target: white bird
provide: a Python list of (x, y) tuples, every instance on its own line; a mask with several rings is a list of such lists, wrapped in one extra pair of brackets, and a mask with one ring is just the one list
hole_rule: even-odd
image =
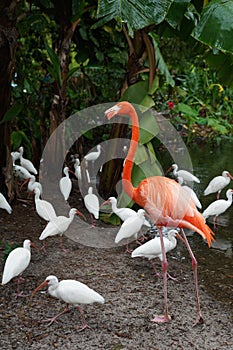
[(11, 152), (11, 155), (13, 163), (15, 163), (15, 161), (19, 159), (20, 155), (20, 152), (16, 151), (15, 152)]
[(6, 260), (3, 272), (2, 281), (2, 285), (4, 285), (8, 283), (11, 279), (18, 276), (17, 292), (17, 296), (22, 296), (22, 292), (21, 294), (19, 290), (20, 280), (21, 280), (20, 275), (28, 266), (30, 262), (31, 257), (31, 253), (30, 248), (34, 244), (29, 240), (28, 239), (23, 242), (23, 247), (18, 247), (11, 251), (8, 256)]
[(34, 192), (35, 188), (39, 188), (40, 194), (42, 194), (42, 185), (38, 182), (37, 182), (35, 177), (34, 175), (30, 175), (30, 178), (26, 179), (26, 181), (21, 185), (21, 189), (26, 183), (28, 183), (27, 190), (30, 192)]
[[(145, 257), (151, 260), (158, 257), (162, 263), (163, 259), (161, 245), (161, 240), (159, 236), (158, 236), (138, 247), (131, 253), (131, 257)], [(176, 236), (178, 236), (178, 232), (176, 230), (172, 229), (167, 232), (167, 237), (164, 236), (163, 238), (165, 251), (166, 253), (170, 251), (176, 247), (177, 243)], [(152, 266), (156, 274), (157, 274), (157, 272), (154, 264), (152, 262)], [(170, 275), (168, 276), (173, 279)]]
[[(143, 209), (139, 209), (136, 216), (132, 216), (126, 219), (122, 224), (115, 238), (115, 243), (119, 243), (122, 239), (129, 239), (133, 236), (136, 240), (137, 239), (137, 235), (145, 221), (145, 210)], [(129, 252), (128, 243), (127, 241), (126, 247), (126, 251)]]
[[(104, 204), (110, 203), (112, 208), (112, 211), (123, 221), (124, 221), (130, 217), (138, 215), (137, 214), (137, 212), (130, 208), (125, 207), (121, 208), (118, 208), (117, 205), (117, 199), (114, 197), (109, 197), (107, 201), (106, 201), (100, 206), (106, 205)], [(144, 223), (147, 227), (151, 227), (150, 223), (146, 220), (145, 219)]]
[(221, 199), (219, 199), (213, 202), (206, 208), (202, 214), (205, 219), (206, 219), (210, 216), (214, 216), (214, 224), (216, 221), (218, 216), (223, 213), (230, 207), (232, 203), (232, 199), (233, 191), (232, 189), (228, 189), (226, 193), (227, 200)]
[(97, 151), (91, 152), (85, 155), (84, 158), (87, 161), (96, 161), (100, 155), (101, 153), (101, 146), (99, 145), (97, 145)]
[(100, 205), (99, 204), (99, 200), (97, 196), (93, 193), (93, 187), (89, 187), (88, 190), (88, 195), (87, 193), (84, 197), (84, 203), (86, 208), (89, 212), (89, 213), (95, 217), (95, 219), (99, 219), (99, 209)]
[(35, 294), (35, 293), (43, 287), (47, 285), (48, 287), (48, 293), (53, 297), (65, 302), (67, 304), (64, 310), (52, 318), (48, 319), (49, 325), (53, 323), (58, 317), (67, 312), (70, 304), (77, 306), (82, 318), (82, 327), (78, 330), (81, 331), (86, 328), (90, 328), (87, 323), (85, 319), (84, 313), (82, 309), (79, 304), (89, 304), (98, 303), (102, 304), (106, 301), (101, 295), (89, 287), (85, 284), (75, 280), (70, 279), (58, 281), (58, 279), (56, 276), (50, 275), (32, 292), (31, 299)]
[(199, 183), (200, 183), (200, 180), (195, 176), (191, 173), (185, 170), (178, 170), (178, 166), (177, 164), (173, 164), (171, 167), (173, 170), (173, 175), (176, 177), (182, 177), (184, 181), (188, 181), (189, 182), (193, 181)]
[[(74, 166), (76, 179), (77, 178), (80, 182), (82, 179), (81, 167), (79, 158), (76, 158), (75, 161)], [(88, 169), (85, 169), (86, 171), (87, 182), (90, 183), (90, 177)]]
[(3, 195), (4, 194), (0, 193), (0, 208), (5, 210), (10, 214), (12, 213), (12, 209), (10, 205), (6, 199)]
[(193, 190), (193, 189), (188, 186), (184, 185), (183, 184), (184, 181), (182, 177), (178, 176), (176, 180), (177, 180), (177, 182), (181, 185), (183, 189), (185, 189), (188, 194), (189, 194), (191, 199), (192, 199), (195, 204), (197, 208), (201, 209), (202, 207), (202, 205), (199, 200), (196, 194)]
[(75, 208), (71, 208), (69, 212), (69, 217), (63, 216), (57, 216), (50, 221), (46, 226), (39, 238), (39, 240), (43, 240), (49, 236), (60, 235), (60, 244), (62, 251), (66, 251), (63, 246), (62, 241), (62, 236), (64, 232), (68, 229), (75, 216), (75, 214), (78, 214), (85, 218), (84, 215)]
[(16, 177), (20, 178), (22, 180), (26, 180), (30, 178), (31, 174), (27, 169), (22, 166), (18, 165), (15, 165), (13, 162), (13, 172), (15, 176)]
[(29, 171), (29, 172), (35, 174), (33, 175), (37, 175), (38, 172), (37, 171), (33, 164), (30, 160), (24, 158), (23, 156), (24, 148), (22, 146), (19, 148), (20, 158), (19, 156), (20, 161), (20, 165)]
[(57, 216), (55, 211), (54, 208), (51, 203), (45, 200), (40, 199), (40, 195), (41, 193), (39, 188), (37, 186), (34, 190), (35, 195), (34, 200), (35, 198), (35, 205), (37, 214), (42, 218), (47, 221), (52, 221), (50, 220), (56, 219)]
[(72, 187), (72, 182), (70, 178), (69, 177), (69, 169), (68, 167), (64, 167), (63, 172), (66, 175), (60, 179), (59, 184), (60, 190), (65, 200), (67, 201), (69, 197)]
[(219, 199), (221, 191), (225, 187), (229, 184), (231, 179), (233, 179), (233, 177), (228, 171), (224, 171), (223, 170), (222, 175), (214, 177), (209, 183), (207, 187), (204, 191), (204, 194), (205, 196), (209, 194), (217, 192), (217, 199)]
[(76, 178), (81, 181), (82, 180), (81, 169), (80, 162), (79, 158), (76, 158), (75, 161), (74, 165), (75, 173)]

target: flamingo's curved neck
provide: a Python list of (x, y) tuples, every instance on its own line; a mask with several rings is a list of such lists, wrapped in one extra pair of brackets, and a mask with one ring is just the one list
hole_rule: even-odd
[(126, 159), (124, 167), (122, 176), (123, 184), (124, 191), (128, 194), (130, 198), (132, 198), (134, 189), (135, 189), (132, 184), (131, 179), (133, 164), (134, 157), (138, 146), (139, 136), (139, 123), (137, 114), (133, 106), (131, 106), (130, 112), (127, 113), (129, 116), (132, 122), (132, 133), (130, 145)]

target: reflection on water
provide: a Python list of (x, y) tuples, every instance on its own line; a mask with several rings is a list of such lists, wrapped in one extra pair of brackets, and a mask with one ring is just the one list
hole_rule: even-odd
[[(213, 217), (207, 218), (207, 223), (215, 233), (215, 241), (209, 249), (202, 239), (196, 234), (192, 235), (188, 238), (199, 263), (200, 267), (199, 272), (199, 276), (201, 283), (205, 284), (207, 291), (217, 299), (228, 303), (232, 305), (233, 295), (233, 257), (232, 253), (233, 241), (233, 204), (229, 209), (218, 218), (218, 224), (215, 230), (213, 223)], [(201, 180), (200, 184), (193, 184), (193, 188), (198, 196), (202, 204), (203, 210), (212, 202), (216, 199), (216, 194), (211, 194), (207, 196), (203, 196), (203, 192), (211, 179), (216, 176), (221, 175), (222, 171), (226, 170), (233, 174), (233, 144), (227, 141), (224, 145), (214, 148), (207, 145), (193, 145), (189, 147), (189, 151), (193, 165), (193, 173)], [(226, 190), (233, 187), (233, 180), (229, 185), (222, 190), (220, 198), (226, 199)], [(165, 167), (170, 167), (170, 156), (165, 154), (163, 160)]]

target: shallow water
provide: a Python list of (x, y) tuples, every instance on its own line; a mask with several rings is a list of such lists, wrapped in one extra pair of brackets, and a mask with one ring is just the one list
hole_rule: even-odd
[[(233, 242), (233, 205), (228, 210), (219, 217), (217, 226), (214, 230), (213, 217), (207, 218), (207, 223), (215, 233), (215, 241), (209, 249), (200, 236), (195, 234), (189, 237), (190, 243), (197, 258), (200, 264), (199, 273), (199, 277), (209, 293), (219, 300), (226, 302), (232, 302), (233, 296), (233, 256), (232, 252)], [(232, 161), (233, 147), (232, 143), (225, 142), (224, 144), (215, 148), (205, 145), (193, 145), (189, 147), (189, 152), (193, 166), (193, 172), (200, 180), (200, 184), (194, 184), (194, 189), (202, 204), (203, 210), (212, 202), (216, 199), (216, 194), (211, 194), (207, 196), (203, 196), (203, 192), (211, 179), (216, 176), (221, 175), (222, 171), (226, 170), (233, 174), (233, 165)], [(220, 198), (225, 199), (225, 193), (228, 188), (233, 188), (233, 180), (229, 185), (222, 190)]]

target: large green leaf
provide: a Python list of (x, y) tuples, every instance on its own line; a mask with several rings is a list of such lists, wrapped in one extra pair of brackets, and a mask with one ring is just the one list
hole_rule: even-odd
[(102, 25), (113, 19), (127, 23), (128, 27), (134, 30), (141, 29), (152, 24), (157, 24), (161, 23), (164, 19), (167, 13), (172, 2), (172, 0), (156, 0), (152, 1), (146, 0), (99, 0), (98, 3), (97, 18), (105, 17), (101, 21), (96, 24), (96, 26)]
[(213, 0), (205, 7), (201, 15), (199, 22), (193, 31), (192, 34), (193, 37), (203, 43), (216, 48), (224, 52), (228, 52), (233, 53), (233, 0)]
[(3, 118), (0, 122), (0, 124), (2, 124), (6, 122), (8, 122), (15, 118), (22, 110), (24, 106), (25, 105), (18, 103), (16, 103), (8, 109)]
[(124, 100), (130, 101), (128, 102), (133, 103), (140, 105), (142, 105), (148, 108), (152, 107), (154, 105), (154, 101), (153, 100), (148, 94), (149, 89), (149, 85), (148, 80), (144, 80), (136, 83), (128, 87), (121, 98), (122, 102)]
[(62, 85), (61, 70), (59, 58), (55, 51), (51, 48), (47, 42), (45, 40), (45, 47), (46, 49), (52, 64), (49, 68), (48, 66), (49, 73), (50, 72), (54, 79), (54, 81), (55, 79), (58, 83), (60, 87)]
[(216, 71), (218, 75), (220, 82), (221, 83), (227, 86), (231, 86), (233, 83), (233, 55), (231, 54), (225, 54), (220, 51), (216, 52), (212, 51), (207, 53), (206, 58), (208, 64), (212, 66)]
[(166, 17), (166, 21), (175, 29), (180, 29), (181, 24), (184, 18), (184, 15), (186, 11), (187, 7), (191, 0), (174, 0), (172, 4)]
[(156, 38), (157, 40), (156, 34), (152, 32), (150, 32), (149, 35), (151, 36), (153, 43), (155, 51), (155, 56), (157, 61), (156, 63), (160, 73), (164, 75), (168, 84), (169, 84), (173, 87), (175, 86), (175, 82), (172, 77), (164, 60), (162, 54), (160, 50)]
[(149, 110), (145, 112), (140, 119), (140, 142), (141, 144), (145, 144), (152, 140), (158, 133), (159, 129), (155, 118), (152, 111), (150, 110)]

